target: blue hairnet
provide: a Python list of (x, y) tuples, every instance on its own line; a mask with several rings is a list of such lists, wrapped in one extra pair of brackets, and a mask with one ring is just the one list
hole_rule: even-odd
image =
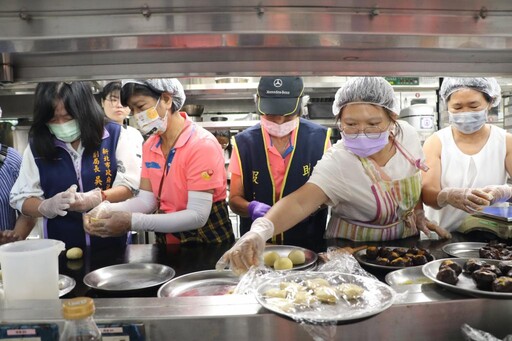
[(357, 102), (362, 102), (369, 103), (383, 107), (397, 114), (399, 113), (399, 104), (395, 97), (394, 91), (391, 85), (382, 77), (357, 77), (355, 78), (350, 78), (337, 92), (332, 107), (333, 115), (338, 115), (343, 107), (350, 103)]
[(498, 106), (501, 100), (501, 88), (495, 78), (456, 78), (448, 77), (444, 79), (440, 89), (440, 94), (445, 104), (449, 96), (455, 92), (461, 89), (472, 89), (486, 94), (491, 97), (491, 105), (494, 107)]
[(177, 110), (181, 109), (185, 102), (186, 98), (185, 92), (183, 87), (179, 80), (175, 78), (163, 78), (159, 79), (150, 79), (142, 80), (132, 79), (122, 80), (123, 87), (125, 84), (132, 83), (140, 84), (148, 87), (154, 91), (159, 92), (157, 93), (167, 92), (171, 94), (173, 98), (172, 101), (175, 106)]

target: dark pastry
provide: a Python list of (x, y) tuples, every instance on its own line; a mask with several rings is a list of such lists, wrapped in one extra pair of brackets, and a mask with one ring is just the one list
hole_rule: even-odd
[(477, 270), (478, 270), (483, 266), (487, 264), (484, 261), (480, 261), (476, 259), (472, 258), (473, 259), (467, 259), (469, 260), (465, 263), (463, 268), (465, 273), (471, 274), (472, 273)]
[(498, 278), (499, 277), (503, 275), (502, 271), (497, 267), (497, 266), (489, 264), (484, 264), (481, 269), (490, 271), (496, 274)]
[(378, 248), (375, 246), (371, 246), (366, 249), (366, 255), (367, 259), (371, 260), (375, 260), (377, 258), (378, 252)]
[(444, 267), (449, 267), (451, 268), (456, 272), (457, 276), (461, 273), (462, 273), (462, 269), (460, 265), (451, 260), (444, 260), (440, 265), (440, 269)]
[(392, 261), (400, 257), (402, 257), (396, 252), (394, 251), (390, 253), (389, 254), (387, 258), (391, 261)]
[(382, 257), (377, 257), (376, 262), (377, 264), (382, 265), (389, 265), (389, 259)]
[(481, 258), (494, 259), (499, 259), (500, 257), (499, 251), (495, 249), (486, 249), (482, 248), (479, 250), (479, 254)]
[(387, 248), (383, 247), (380, 247), (378, 252), (378, 256), (384, 258), (388, 258), (390, 253), (391, 253), (391, 250)]
[(458, 282), (458, 277), (455, 271), (449, 267), (442, 267), (438, 272), (436, 276), (437, 279), (443, 282), (454, 285)]
[(492, 290), (496, 292), (499, 292), (512, 293), (512, 277), (508, 277), (504, 276), (500, 277), (493, 281), (492, 286)]
[(404, 261), (406, 267), (411, 266), (415, 265), (413, 263), (413, 262), (412, 258), (408, 257), (404, 257), (406, 256), (402, 257)]
[(398, 257), (402, 257), (407, 253), (407, 249), (403, 248), (397, 248), (393, 249), (393, 252), (395, 252), (400, 256)]
[(391, 261), (389, 265), (391, 266), (402, 267), (406, 266), (405, 260), (401, 257), (399, 257)]
[(502, 274), (507, 275), (511, 270), (512, 272), (512, 261), (500, 261), (498, 264), (498, 268), (501, 270)]
[(427, 263), (428, 261), (425, 255), (415, 255), (409, 258), (411, 258), (412, 259), (413, 265), (423, 265)]
[(433, 261), (434, 259), (433, 255), (429, 253), (427, 253), (423, 256), (425, 256), (427, 260), (427, 262)]
[(471, 275), (478, 289), (485, 290), (491, 290), (493, 281), (497, 278), (497, 275), (493, 272), (486, 270), (483, 268), (480, 269), (475, 271)]
[(407, 250), (407, 254), (408, 253), (415, 255), (419, 253), (417, 252), (420, 251), (416, 248), (410, 248)]

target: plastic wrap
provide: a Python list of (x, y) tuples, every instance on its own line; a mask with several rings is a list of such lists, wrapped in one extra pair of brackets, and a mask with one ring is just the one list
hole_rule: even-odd
[(512, 334), (508, 335), (503, 339), (500, 339), (495, 337), (491, 334), (487, 332), (475, 329), (471, 327), (467, 324), (463, 324), (461, 328), (461, 331), (465, 341), (512, 341)]

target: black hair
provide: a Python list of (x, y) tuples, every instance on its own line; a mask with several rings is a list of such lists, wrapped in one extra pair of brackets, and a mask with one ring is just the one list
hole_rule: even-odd
[[(161, 97), (162, 92), (158, 92), (147, 86), (141, 84), (135, 83), (127, 83), (122, 87), (121, 92), (121, 104), (126, 107), (128, 103), (129, 98), (135, 95), (149, 96), (157, 100)], [(173, 101), (171, 109), (171, 113), (174, 113), (177, 109)]]
[(106, 100), (106, 97), (110, 94), (115, 91), (119, 91), (120, 92), (122, 88), (121, 82), (117, 81), (112, 81), (114, 82), (110, 82), (104, 86), (100, 95), (102, 100)]
[[(488, 103), (492, 103), (493, 99), (490, 95), (484, 92), (477, 89), (470, 88), (476, 91), (481, 92), (484, 98), (487, 102)], [(449, 95), (446, 99), (446, 103), (448, 103), (449, 102), (451, 97), (454, 92), (453, 93)]]
[(33, 117), (33, 123), (29, 132), (29, 136), (34, 142), (35, 151), (38, 156), (45, 158), (51, 158), (55, 155), (57, 150), (54, 144), (54, 138), (47, 125), (54, 116), (55, 109), (58, 102), (62, 101), (67, 112), (71, 116), (77, 121), (80, 131), (80, 139), (86, 152), (90, 152), (100, 146), (102, 140), (104, 127), (106, 121), (103, 111), (95, 99), (92, 92), (89, 82), (44, 82), (38, 84), (35, 91), (35, 97)]

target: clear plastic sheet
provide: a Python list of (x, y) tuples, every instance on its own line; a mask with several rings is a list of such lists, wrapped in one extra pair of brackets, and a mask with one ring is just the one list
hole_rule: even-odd
[(512, 341), (512, 334), (508, 335), (503, 339), (500, 339), (487, 332), (472, 328), (468, 324), (464, 324), (461, 328), (462, 334), (464, 338), (464, 340), (469, 341)]
[(323, 258), (326, 262), (318, 267), (318, 271), (276, 271), (262, 266), (251, 268), (241, 279), (234, 292), (236, 294), (254, 294), (262, 306), (278, 314), (292, 319), (301, 324), (306, 331), (316, 340), (326, 340), (335, 339), (336, 333), (336, 323), (355, 320), (371, 316), (383, 311), (391, 306), (395, 300), (396, 294), (392, 288), (378, 280), (362, 268), (354, 257), (348, 253), (338, 252), (334, 249), (328, 249), (327, 256)]

